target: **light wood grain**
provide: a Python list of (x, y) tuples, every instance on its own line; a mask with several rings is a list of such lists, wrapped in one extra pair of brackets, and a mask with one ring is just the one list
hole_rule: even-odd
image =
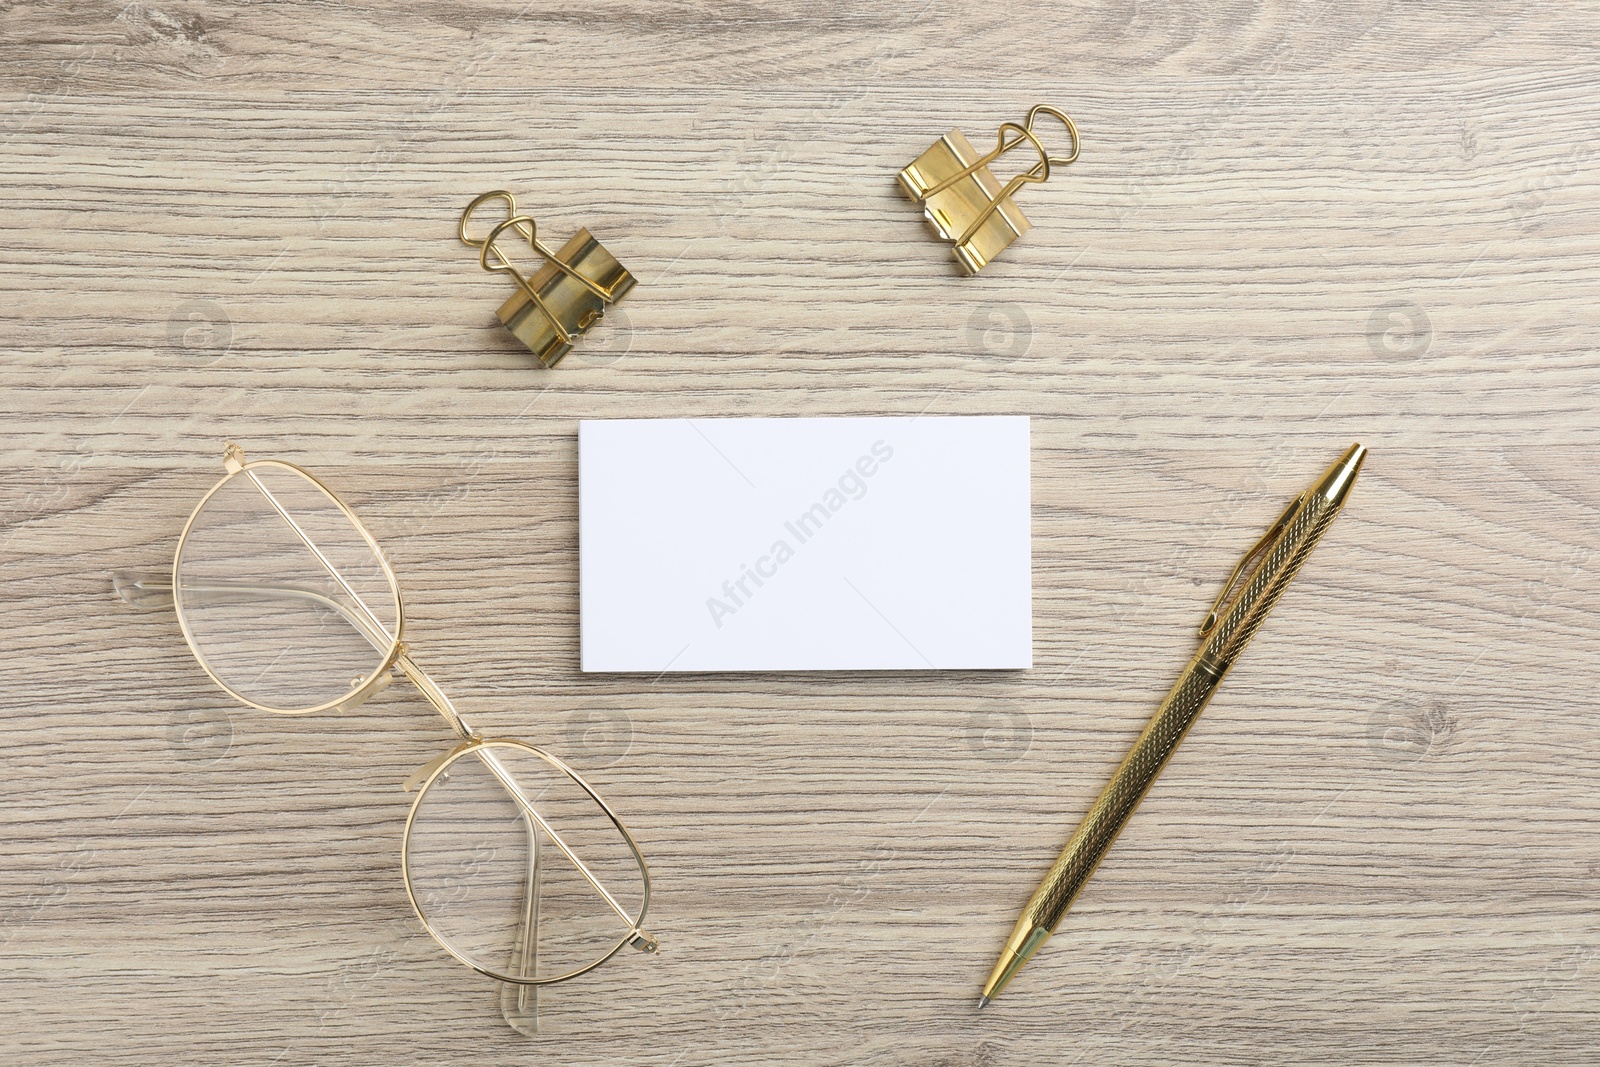
[[(0, 7), (0, 256), (4, 794), (0, 815), (0, 1055), (9, 1064), (635, 1063), (639, 1064), (1592, 1063), (1600, 1046), (1598, 550), (1600, 346), (1595, 10), (1501, 3), (923, 6), (601, 4), (559, 12), (516, 5), (11, 4)], [(576, 421), (585, 417), (924, 413), (1022, 413), (1033, 416), (1036, 668), (1004, 673), (586, 677), (577, 670)], [(347, 715), (287, 720), (232, 706), (194, 665), (172, 616), (131, 611), (109, 589), (113, 569), (163, 565), (226, 440), (311, 467), (341, 490), (385, 542), (407, 593), (417, 655), (484, 729), (543, 742), (585, 768), (636, 830), (656, 873), (659, 959), (625, 959), (547, 997), (549, 1034), (529, 1043), (502, 1027), (485, 983), (440, 954), (411, 918), (396, 866), (407, 775), (446, 740), (415, 694), (397, 686)], [(1242, 549), (1316, 471), (1357, 438), (1374, 451), (1350, 505), (1046, 950), (995, 1008), (975, 1014), (975, 993), (1019, 907), (1185, 658), (1206, 603)], [(894, 187), (893, 173), (952, 125), (979, 140), (1041, 100), (1068, 108), (1084, 132), (1083, 160), (1020, 201), (1036, 227), (978, 278), (962, 279)], [(473, 192), (510, 187), (553, 237), (589, 225), (641, 284), (558, 371), (541, 374), (492, 318), (504, 291), (453, 239), (454, 217)], [(1426, 341), (1390, 330), (1389, 306), (1427, 317)]]

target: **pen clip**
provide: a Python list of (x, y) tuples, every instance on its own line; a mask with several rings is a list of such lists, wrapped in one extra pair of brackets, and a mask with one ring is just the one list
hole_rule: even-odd
[(1228, 597), (1238, 584), (1240, 593), (1244, 589), (1241, 580), (1250, 564), (1276, 544), (1291, 520), (1301, 507), (1305, 498), (1303, 494), (1293, 499), (1282, 514), (1262, 537), (1245, 553), (1228, 578), (1199, 629), (1199, 637), (1203, 639), (1209, 635), (1216, 625), (1222, 612), (1234, 602)]

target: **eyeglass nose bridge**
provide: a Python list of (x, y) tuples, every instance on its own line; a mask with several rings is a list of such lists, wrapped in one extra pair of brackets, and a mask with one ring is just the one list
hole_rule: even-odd
[(431, 678), (412, 658), (408, 647), (402, 644), (397, 651), (393, 665), (394, 669), (405, 675), (423, 694), (436, 711), (447, 721), (459, 740), (464, 743), (479, 740), (480, 736), (457, 711), (449, 698)]

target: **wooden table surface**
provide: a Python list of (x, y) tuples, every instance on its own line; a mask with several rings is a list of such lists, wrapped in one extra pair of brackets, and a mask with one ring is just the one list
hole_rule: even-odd
[[(1266, 1), (1225, 5), (869, 3), (838, 11), (784, 0), (701, 11), (673, 4), (212, 4), (164, 2), (0, 5), (0, 316), (3, 803), (0, 807), (0, 1057), (8, 1064), (1220, 1064), (1571, 1064), (1600, 1062), (1599, 558), (1600, 228), (1596, 223), (1600, 14), (1578, 5)], [(576, 428), (579, 418), (924, 413), (1032, 416), (1036, 666), (1029, 672), (585, 677), (577, 668)], [(417, 656), (485, 731), (541, 742), (585, 770), (628, 819), (652, 863), (660, 957), (629, 956), (546, 995), (546, 1034), (522, 1039), (500, 1022), (489, 984), (441, 953), (410, 914), (397, 865), (408, 775), (449, 741), (415, 690), (398, 685), (347, 715), (281, 718), (236, 705), (199, 671), (170, 612), (134, 611), (111, 591), (114, 570), (166, 566), (185, 516), (216, 477), (224, 440), (315, 469), (361, 511), (401, 574)], [(1051, 942), (999, 1003), (978, 1015), (976, 993), (1018, 909), (1192, 649), (1196, 623), (1242, 549), (1351, 440), (1373, 450), (1350, 504)], [(897, 170), (953, 125), (981, 144), (1037, 101), (1064, 106), (1083, 130), (1082, 160), (1019, 198), (1035, 227), (979, 277), (963, 279), (893, 184)], [(510, 188), (555, 241), (588, 225), (641, 282), (562, 366), (544, 373), (493, 319), (507, 284), (480, 271), (453, 228), (470, 195)]]

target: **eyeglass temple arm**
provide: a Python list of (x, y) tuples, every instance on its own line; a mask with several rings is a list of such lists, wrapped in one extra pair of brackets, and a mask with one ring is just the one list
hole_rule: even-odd
[(657, 939), (641, 928), (561, 837), (545, 820), (527, 799), (521, 787), (496, 756), (480, 748), (474, 753), (498, 779), (527, 817), (534, 821), (617, 915), (628, 927), (634, 947), (647, 952), (656, 952), (659, 946)]
[(385, 640), (382, 647), (386, 650), (393, 639), (377, 616), (318, 546), (314, 540), (279, 501), (254, 470), (242, 465), (239, 472), (247, 477), (307, 549), (320, 563), (326, 572), (365, 615), (373, 631), (384, 634)]
[[(353, 612), (337, 601), (315, 590), (289, 585), (223, 582), (186, 583), (186, 588), (199, 592), (247, 594), (313, 602), (338, 614), (348, 622), (379, 651), (387, 651), (391, 642), (388, 636), (375, 630), (370, 621)], [(114, 588), (125, 602), (145, 610), (155, 610), (174, 606), (174, 587), (169, 576), (156, 572), (120, 571), (113, 574)]]
[[(263, 596), (314, 603), (337, 614), (346, 621), (380, 653), (387, 653), (392, 642), (388, 635), (375, 628), (371, 621), (330, 597), (311, 589), (289, 585), (234, 582), (211, 582), (207, 583), (186, 583), (186, 589), (201, 592)], [(113, 586), (124, 601), (147, 611), (174, 606), (174, 588), (169, 576), (156, 572), (120, 571), (113, 575)], [(461, 741), (475, 737), (475, 732), (456, 710), (448, 697), (403, 650), (394, 665), (421, 690), (430, 703), (446, 720)]]
[[(523, 911), (513, 949), (512, 969), (521, 977), (536, 977), (537, 970), (540, 880), (541, 876), (541, 843), (532, 821), (525, 814), (522, 819), (528, 838), (528, 868)], [(523, 1032), (538, 1032), (538, 986), (520, 984), (504, 986), (501, 992), (502, 1016), (516, 1029)]]

